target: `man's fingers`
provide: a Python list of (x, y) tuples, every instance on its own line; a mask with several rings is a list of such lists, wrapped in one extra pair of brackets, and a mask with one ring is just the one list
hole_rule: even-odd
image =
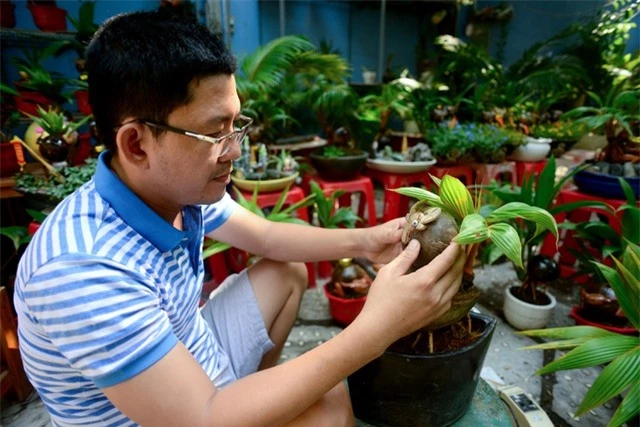
[(413, 239), (409, 243), (405, 249), (395, 258), (387, 265), (387, 268), (390, 268), (394, 270), (398, 269), (398, 274), (405, 274), (416, 259), (419, 253), (420, 248), (420, 244), (417, 240)]
[(416, 273), (421, 274), (425, 274), (420, 270), (429, 269), (429, 275), (434, 278), (438, 278), (444, 275), (454, 264), (462, 249), (458, 244), (451, 243), (445, 250), (428, 264), (419, 269)]

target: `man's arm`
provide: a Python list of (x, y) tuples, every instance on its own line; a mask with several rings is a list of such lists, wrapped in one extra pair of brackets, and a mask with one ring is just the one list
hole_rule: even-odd
[(464, 258), (457, 245), (452, 245), (429, 265), (411, 274), (404, 274), (417, 255), (417, 247), (410, 247), (398, 257), (381, 269), (361, 314), (352, 324), (331, 340), (291, 361), (246, 377), (218, 391), (184, 346), (179, 344), (153, 366), (129, 380), (104, 389), (105, 394), (125, 414), (142, 425), (164, 426), (177, 425), (210, 426), (277, 426), (292, 421), (348, 375), (382, 353), (393, 341), (430, 322), (449, 308), (450, 299), (459, 287)]
[[(224, 223), (206, 236), (228, 243), (235, 247), (266, 258), (278, 261), (303, 262), (330, 260), (347, 257), (366, 256), (373, 258), (380, 256), (387, 259), (372, 259), (377, 262), (388, 262), (399, 253), (399, 244), (404, 219), (398, 219), (379, 226), (360, 229), (330, 229), (287, 223), (273, 222), (263, 219), (243, 208), (238, 206)], [(372, 253), (364, 253), (369, 249)]]

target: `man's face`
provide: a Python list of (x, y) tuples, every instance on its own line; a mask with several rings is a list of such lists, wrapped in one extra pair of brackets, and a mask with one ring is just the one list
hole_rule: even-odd
[[(213, 203), (221, 199), (230, 180), (230, 173), (232, 169), (232, 161), (240, 156), (239, 144), (233, 144), (228, 152), (219, 157), (220, 148), (212, 144), (172, 132), (165, 132), (159, 137), (153, 153), (150, 157), (151, 171), (160, 192), (158, 196), (164, 199), (166, 203), (184, 205)], [(236, 92), (235, 79), (232, 75), (221, 75), (201, 79), (197, 82), (192, 82), (190, 86), (192, 98), (188, 104), (178, 108), (169, 115), (166, 122), (170, 126), (213, 137), (219, 137), (227, 135), (233, 131), (233, 121), (240, 111), (240, 102)]]

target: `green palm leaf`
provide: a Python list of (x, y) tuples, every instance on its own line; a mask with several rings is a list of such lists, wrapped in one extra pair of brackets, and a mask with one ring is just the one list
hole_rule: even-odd
[(616, 334), (612, 336), (593, 338), (567, 353), (558, 359), (546, 365), (537, 371), (535, 375), (540, 375), (555, 372), (561, 370), (568, 370), (589, 367), (607, 363), (619, 356), (640, 345), (640, 340), (635, 337)]
[(616, 427), (621, 425), (632, 417), (640, 413), (640, 381), (636, 381), (632, 386), (609, 422), (607, 427)]
[(431, 206), (443, 208), (444, 205), (440, 197), (436, 194), (431, 192), (424, 189), (411, 187), (404, 187), (391, 190), (405, 196), (417, 199), (419, 201), (425, 201)]
[(293, 36), (286, 36), (273, 40), (266, 45), (258, 49), (243, 59), (240, 67), (244, 78), (249, 81), (269, 87), (277, 86), (290, 67), (295, 63), (298, 54), (305, 51), (314, 50), (315, 46), (304, 37), (291, 35)]
[(487, 218), (487, 222), (491, 224), (496, 222), (519, 218), (534, 222), (537, 227), (536, 235), (545, 229), (553, 233), (556, 238), (558, 237), (557, 225), (552, 215), (547, 211), (538, 207), (528, 205), (524, 203), (516, 202), (512, 202), (495, 209)]
[(590, 410), (606, 402), (613, 397), (622, 392), (631, 384), (637, 381), (637, 374), (640, 368), (640, 347), (637, 347), (621, 355), (604, 368), (587, 393), (576, 412), (577, 416), (581, 415)]
[(459, 180), (449, 175), (445, 175), (441, 182), (440, 189), (440, 197), (443, 203), (448, 210), (454, 212), (459, 222), (467, 216), (474, 213), (474, 209), (473, 200), (466, 186)]
[(510, 260), (518, 267), (523, 268), (523, 264), (521, 254), (522, 249), (519, 237), (515, 229), (511, 225), (504, 223), (496, 223), (489, 226), (489, 237), (493, 243), (497, 246), (499, 250), (503, 252), (506, 257)]
[(573, 326), (571, 327), (552, 328), (523, 331), (517, 332), (518, 334), (533, 337), (563, 339), (592, 338), (614, 335), (616, 334), (605, 329), (589, 326)]
[(602, 264), (594, 263), (613, 289), (615, 293), (621, 308), (631, 323), (636, 329), (640, 329), (640, 308), (639, 291), (637, 285), (637, 278), (635, 287), (630, 283), (625, 283), (619, 273), (615, 270)]
[(489, 230), (485, 218), (476, 213), (466, 216), (461, 224), (459, 232), (454, 239), (454, 242), (461, 244), (469, 244), (482, 242), (488, 238), (489, 234)]

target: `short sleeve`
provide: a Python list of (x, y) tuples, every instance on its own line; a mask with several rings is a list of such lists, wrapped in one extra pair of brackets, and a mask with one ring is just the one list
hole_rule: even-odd
[(219, 227), (228, 219), (235, 208), (236, 208), (237, 204), (231, 197), (229, 193), (226, 193), (221, 200), (213, 204), (203, 206), (203, 215), (204, 231), (206, 235)]
[(45, 339), (49, 340), (68, 361), (73, 368), (102, 388), (117, 384), (133, 377), (151, 366), (163, 357), (178, 343), (167, 315), (161, 308), (154, 287), (140, 275), (119, 264), (106, 259), (84, 254), (68, 254), (49, 261), (38, 269), (25, 286), (22, 299)]

